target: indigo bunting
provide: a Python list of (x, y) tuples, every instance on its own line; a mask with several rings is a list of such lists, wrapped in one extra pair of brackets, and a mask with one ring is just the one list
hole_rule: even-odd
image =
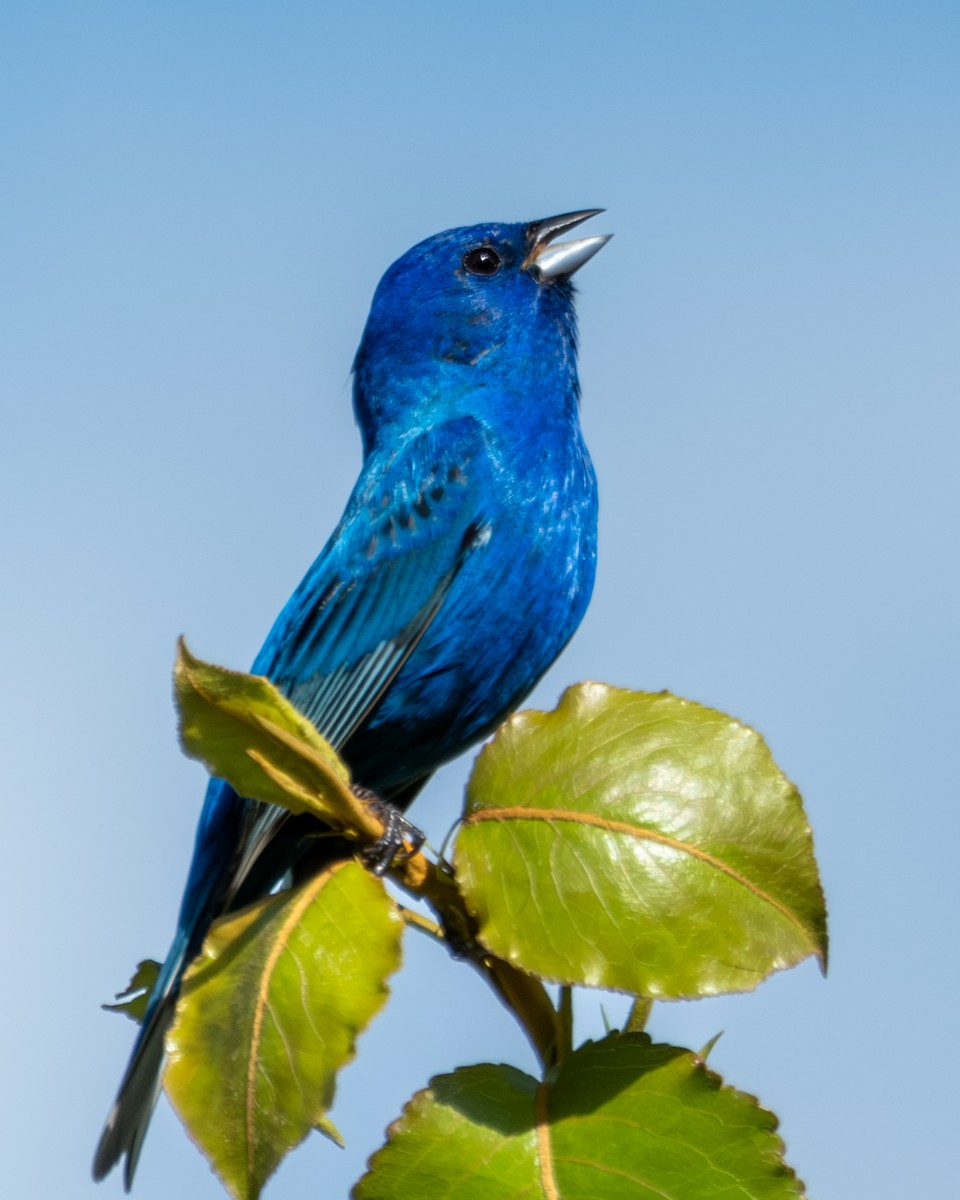
[[(354, 411), (362, 435), (363, 466), (340, 523), (277, 619), (251, 669), (271, 680), (343, 755), (355, 782), (402, 811), (437, 767), (492, 731), (533, 687), (577, 629), (590, 598), (595, 572), (597, 503), (595, 474), (580, 430), (573, 273), (609, 240), (598, 236), (557, 243), (553, 240), (602, 210), (586, 210), (525, 224), (494, 224), (452, 229), (417, 244), (388, 269), (376, 291), (354, 366)], [(173, 944), (153, 990), (135, 1047), (96, 1152), (92, 1174), (100, 1180), (126, 1155), (124, 1182), (128, 1191), (161, 1084), (165, 1033), (171, 1022), (183, 973), (215, 919), (267, 893), (283, 876), (350, 852), (345, 843), (308, 836), (318, 822), (239, 797), (224, 781), (209, 781)]]

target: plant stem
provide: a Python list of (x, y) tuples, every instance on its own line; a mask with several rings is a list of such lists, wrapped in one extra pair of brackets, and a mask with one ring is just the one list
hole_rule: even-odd
[(572, 1052), (573, 1042), (573, 1021), (572, 988), (568, 985), (561, 985), (557, 1010), (558, 1037), (557, 1061), (562, 1062)]
[(404, 919), (427, 932), (439, 931), (455, 953), (458, 946), (463, 948), (461, 953), (482, 976), (521, 1025), (544, 1069), (554, 1065), (569, 1046), (560, 1018), (544, 986), (538, 979), (485, 952), (479, 944), (476, 920), (468, 910), (455, 880), (419, 852), (405, 860), (396, 862), (390, 870), (391, 877), (406, 891), (428, 902), (439, 918), (439, 926), (405, 909)]

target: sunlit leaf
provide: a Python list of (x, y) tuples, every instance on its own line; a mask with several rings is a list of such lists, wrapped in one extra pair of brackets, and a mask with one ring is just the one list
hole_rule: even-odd
[(266, 678), (234, 672), (202, 661), (192, 656), (181, 639), (174, 673), (176, 698), (179, 707), (181, 740), (186, 753), (203, 761), (211, 773), (228, 781), (241, 796), (280, 804), (295, 813), (308, 812), (349, 831), (369, 826), (372, 819), (366, 807), (351, 793), (349, 773), (341, 759), (308, 719), (299, 713)]
[(727, 1087), (691, 1052), (650, 1042), (645, 1034), (621, 1034), (579, 1048), (543, 1084), (511, 1067), (482, 1065), (436, 1078), (410, 1102), (353, 1192), (356, 1200), (481, 1200), (502, 1196), (570, 1200), (791, 1200), (803, 1196), (802, 1186), (785, 1162), (775, 1117), (749, 1096)]
[(481, 942), (495, 954), (543, 978), (617, 989), (648, 997), (669, 998), (750, 989), (772, 971), (794, 965), (811, 954), (826, 960), (826, 917), (809, 828), (797, 791), (777, 768), (760, 734), (726, 715), (668, 694), (635, 693), (593, 683), (569, 688), (554, 712), (524, 712), (510, 719), (478, 757), (469, 785), (465, 819), (457, 840), (455, 866), (468, 906), (479, 918)]
[(335, 1139), (339, 1136), (326, 1115), (333, 1101), (336, 1073), (353, 1055), (356, 1037), (386, 1000), (386, 978), (398, 967), (402, 922), (381, 881), (353, 862), (341, 862), (293, 891), (280, 893), (215, 924), (199, 958), (188, 971), (167, 1045), (169, 1062), (164, 1083), (176, 1110), (236, 1200), (253, 1200), (284, 1155), (316, 1126)]

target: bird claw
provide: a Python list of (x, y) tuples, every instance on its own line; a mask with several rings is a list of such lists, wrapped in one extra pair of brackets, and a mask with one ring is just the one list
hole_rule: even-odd
[(452, 958), (478, 964), (482, 964), (488, 957), (489, 953), (481, 946), (474, 933), (463, 928), (449, 916), (443, 915), (440, 922), (447, 948)]
[(424, 833), (404, 817), (398, 809), (388, 802), (381, 800), (374, 792), (360, 786), (354, 786), (353, 791), (384, 823), (384, 832), (375, 842), (361, 849), (361, 855), (376, 876), (383, 876), (395, 860), (405, 861), (417, 854), (426, 839)]

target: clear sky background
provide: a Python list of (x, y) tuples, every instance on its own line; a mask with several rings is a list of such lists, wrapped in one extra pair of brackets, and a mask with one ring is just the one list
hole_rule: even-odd
[[(349, 366), (379, 274), (412, 243), (448, 226), (606, 206), (590, 229), (617, 237), (581, 274), (583, 421), (602, 487), (600, 566), (594, 602), (578, 636), (533, 697), (543, 707), (580, 678), (677, 693), (724, 709), (758, 727), (806, 798), (831, 911), (832, 959), (826, 982), (811, 963), (771, 979), (752, 995), (654, 1008), (652, 1033), (696, 1048), (724, 1029), (711, 1063), (780, 1114), (789, 1157), (815, 1200), (953, 1195), (957, 1130), (958, 403), (960, 399), (960, 6), (951, 2), (445, 3), (5, 2), (0, 9), (0, 472), (2, 595), (3, 984), (0, 993), (0, 1133), (3, 1195), (44, 1200), (119, 1196), (118, 1174), (95, 1191), (88, 1164), (133, 1038), (129, 1023), (99, 1010), (143, 955), (163, 957), (173, 926), (205, 780), (177, 747), (169, 676), (178, 633), (203, 657), (243, 669), (338, 517), (360, 460), (350, 409)], [(314, 1135), (268, 1184), (267, 1197), (343, 1197), (405, 1099), (432, 1074), (480, 1060), (533, 1064), (523, 1039), (472, 973), (408, 934), (408, 965), (342, 1081), (334, 1117), (349, 1143), (343, 1153)], [(135, 1181), (136, 1200), (217, 1198), (221, 1188), (163, 1103)], [(439, 841), (458, 807), (466, 760), (441, 772), (413, 813)], [(602, 1032), (599, 997), (585, 996), (578, 1008), (582, 1036)]]

